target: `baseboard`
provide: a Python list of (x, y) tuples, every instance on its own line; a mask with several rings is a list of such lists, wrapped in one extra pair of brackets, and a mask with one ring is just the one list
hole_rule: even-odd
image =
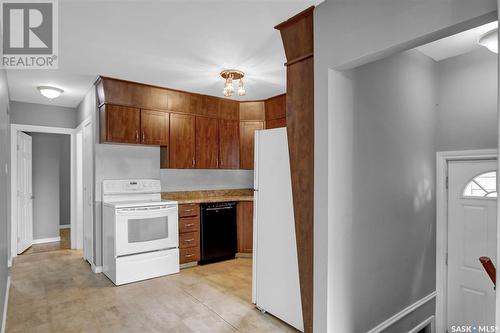
[(51, 237), (53, 238), (49, 238), (37, 239), (33, 240), (32, 244), (40, 244), (45, 243), (56, 242), (60, 241), (60, 237)]
[(0, 331), (1, 333), (5, 333), (6, 324), (7, 314), (7, 308), (8, 304), (9, 292), (11, 281), (10, 275), (9, 277), (8, 275), (7, 282), (5, 296), (3, 313), (1, 330)]
[(60, 224), (59, 229), (69, 229), (71, 228), (71, 224), (66, 224), (65, 225), (61, 225)]
[(436, 316), (432, 315), (416, 326), (411, 330), (407, 333), (417, 333), (429, 325), (431, 325), (431, 333), (436, 333), (435, 328), (435, 317)]
[(436, 297), (436, 290), (430, 294), (422, 298), (421, 299), (405, 308), (401, 311), (386, 320), (370, 330), (366, 333), (377, 333), (381, 332), (400, 320), (415, 310)]
[(183, 269), (197, 266), (198, 264), (195, 260), (194, 262), (190, 262), (182, 264), (180, 264), (180, 269)]
[(235, 258), (252, 258), (254, 254), (250, 253), (239, 252), (235, 254)]
[(102, 273), (102, 266), (97, 266), (92, 263), (91, 266), (92, 271), (97, 274), (100, 273)]

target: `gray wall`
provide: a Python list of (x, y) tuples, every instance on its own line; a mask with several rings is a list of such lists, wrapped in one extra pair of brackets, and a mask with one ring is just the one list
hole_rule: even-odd
[[(353, 167), (352, 176), (353, 201), (355, 205), (352, 217), (352, 232), (350, 240), (350, 261), (358, 264), (351, 267), (352, 331), (361, 332), (369, 330), (402, 309), (434, 291), (435, 285), (435, 150), (434, 142), (435, 124), (436, 82), (435, 78), (436, 62), (417, 51), (409, 51), (354, 69)], [(406, 327), (403, 331), (408, 331), (413, 327)]]
[(70, 185), (69, 169), (70, 165), (70, 156), (64, 153), (69, 149), (70, 135), (38, 133), (28, 133), (32, 136), (33, 146), (33, 193), (35, 197), (33, 208), (33, 239), (39, 239), (59, 237), (59, 224), (69, 224), (70, 220), (66, 220), (70, 212), (70, 202), (68, 188)]
[(60, 180), (59, 184), (60, 202), (60, 225), (69, 225), (71, 222), (71, 137), (68, 135), (62, 135), (60, 143), (60, 156), (59, 160)]
[(497, 148), (497, 122), (497, 55), (482, 47), (474, 51), (438, 62), (438, 86), (437, 129), (437, 151)]
[(7, 282), (9, 272), (7, 262), (10, 255), (10, 241), (9, 237), (10, 233), (10, 169), (9, 165), (10, 157), (9, 104), (8, 89), (5, 69), (0, 69), (0, 159), (0, 321), (3, 317)]
[(97, 103), (95, 91), (95, 88), (92, 86), (87, 93), (84, 98), (79, 104), (76, 109), (76, 126), (80, 125), (83, 121), (89, 119), (87, 118), (95, 119), (97, 110), (96, 107)]
[[(359, 204), (346, 194), (346, 187), (338, 186), (349, 182), (349, 172), (352, 168), (352, 150), (353, 110), (349, 106), (349, 93), (352, 93), (351, 78), (339, 70), (352, 68), (400, 51), (411, 48), (497, 18), (497, 0), (487, 0), (470, 1), (464, 0), (445, 1), (425, 0), (415, 2), (411, 0), (359, 0), (345, 1), (327, 0), (316, 7), (314, 21), (315, 131), (315, 199), (314, 217), (315, 221), (314, 240), (315, 259), (314, 264), (314, 328), (320, 332), (339, 332), (350, 324), (352, 313), (346, 313), (345, 308), (352, 308), (342, 280), (338, 281), (339, 274), (336, 259), (341, 259), (348, 250), (337, 245), (333, 240), (343, 241), (344, 233), (348, 235), (352, 212), (360, 208)], [(379, 320), (383, 321), (409, 304), (396, 305), (390, 300), (385, 309), (397, 309)], [(387, 238), (387, 245), (395, 240)], [(376, 307), (383, 306), (381, 301)], [(385, 281), (378, 281), (382, 286)], [(342, 96), (339, 91), (347, 93)], [(399, 259), (405, 260), (402, 254)], [(364, 259), (360, 264), (366, 264)]]
[(162, 186), (162, 191), (166, 192), (177, 191), (202, 190), (232, 189), (249, 188), (253, 188), (253, 171), (249, 170), (202, 170), (196, 169), (192, 170), (188, 169), (160, 169), (160, 175)]
[(14, 101), (10, 102), (11, 115), (10, 122), (16, 124), (20, 124), (44, 126), (55, 127), (74, 128), (77, 126), (76, 119), (77, 112), (75, 108), (62, 107), (53, 105), (46, 105), (33, 103), (29, 103)]

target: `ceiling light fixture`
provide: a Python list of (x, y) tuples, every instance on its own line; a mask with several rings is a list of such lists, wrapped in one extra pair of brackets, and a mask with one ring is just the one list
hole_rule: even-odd
[(231, 96), (235, 90), (233, 84), (233, 80), (239, 80), (238, 84), (238, 88), (237, 92), (239, 96), (245, 96), (246, 92), (243, 81), (243, 77), (245, 76), (245, 73), (239, 70), (233, 69), (229, 69), (227, 70), (223, 70), (220, 75), (225, 81), (223, 92), (224, 96), (227, 97)]
[(61, 89), (56, 87), (46, 86), (39, 86), (37, 88), (41, 94), (42, 95), (47, 98), (51, 100), (56, 98), (60, 96), (60, 95), (65, 91)]
[(498, 53), (498, 28), (496, 28), (492, 30), (487, 32), (480, 37), (478, 41), (478, 44), (483, 46), (495, 53)]

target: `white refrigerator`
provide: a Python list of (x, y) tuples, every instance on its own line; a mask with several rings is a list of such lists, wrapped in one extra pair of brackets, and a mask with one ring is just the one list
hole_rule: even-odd
[(287, 134), (286, 128), (255, 131), (254, 200), (252, 300), (261, 311), (268, 312), (299, 330), (303, 332), (303, 322), (300, 292), (295, 228)]

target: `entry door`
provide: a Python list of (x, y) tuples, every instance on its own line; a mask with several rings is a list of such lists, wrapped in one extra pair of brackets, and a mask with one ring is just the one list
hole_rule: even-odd
[(18, 192), (17, 203), (18, 208), (17, 229), (18, 242), (17, 247), (18, 254), (22, 253), (32, 245), (33, 241), (33, 203), (32, 180), (32, 137), (22, 132), (18, 132), (17, 170), (17, 188)]
[(83, 244), (84, 252), (84, 257), (88, 262), (93, 263), (93, 161), (93, 135), (92, 124), (90, 123), (83, 127), (83, 228), (84, 240)]
[(488, 255), (496, 265), (496, 215), (497, 203), (496, 180), (497, 160), (486, 161), (461, 161), (449, 162), (448, 167), (448, 307), (448, 327), (455, 325), (495, 325), (495, 293), (493, 284), (479, 262), (479, 257)]

